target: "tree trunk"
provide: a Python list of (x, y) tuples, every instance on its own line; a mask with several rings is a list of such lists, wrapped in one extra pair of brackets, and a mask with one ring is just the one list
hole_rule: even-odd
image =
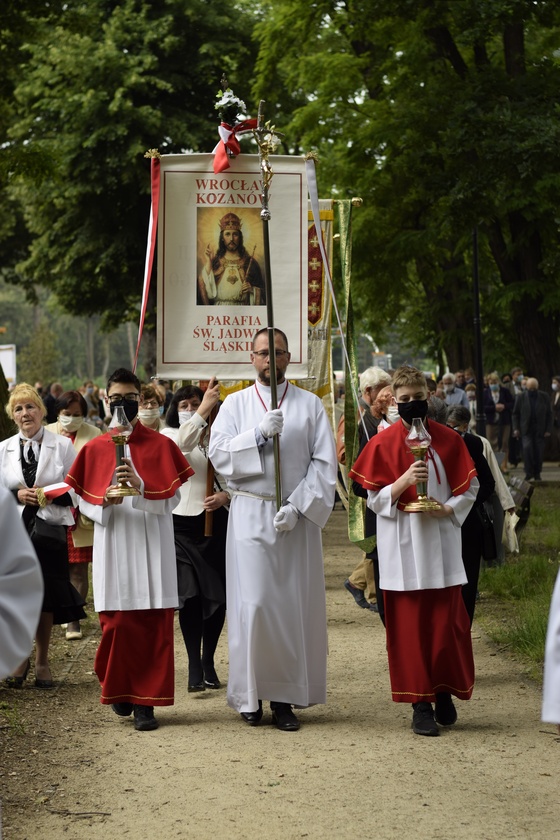
[(527, 298), (514, 304), (513, 313), (514, 328), (517, 333), (524, 355), (524, 374), (535, 376), (538, 380), (540, 389), (548, 392), (550, 388), (550, 380), (552, 376), (560, 374), (560, 348), (558, 339), (560, 326), (557, 317), (545, 315), (537, 310), (537, 304), (534, 298)]
[(537, 292), (517, 298), (512, 305), (512, 327), (517, 336), (524, 356), (523, 361), (524, 372), (536, 377), (542, 390), (548, 391), (550, 378), (560, 372), (560, 319), (558, 313), (546, 314), (540, 309), (543, 304), (543, 293), (539, 291), (546, 281), (541, 274), (542, 249), (539, 235), (520, 213), (511, 213), (508, 218), (510, 241), (505, 236), (499, 222), (495, 222), (487, 231), (490, 246), (503, 283), (506, 288), (513, 284), (529, 285)]
[(88, 379), (93, 380), (95, 375), (95, 339), (94, 318), (90, 317), (85, 320), (86, 334), (86, 366)]
[[(17, 430), (15, 423), (9, 418), (5, 411), (1, 410), (0, 413), (0, 441), (4, 440), (9, 437), (15, 434)], [(0, 366), (0, 405), (3, 406), (7, 405), (9, 397), (8, 384), (1, 365)]]

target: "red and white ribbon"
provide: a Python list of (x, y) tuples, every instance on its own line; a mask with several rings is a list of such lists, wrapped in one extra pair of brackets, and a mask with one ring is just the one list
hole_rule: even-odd
[(37, 488), (37, 496), (40, 507), (44, 507), (49, 503), (71, 490), (71, 486), (63, 482), (55, 483), (42, 488)]
[(240, 147), (237, 135), (257, 128), (257, 119), (249, 119), (232, 126), (226, 123), (222, 122), (218, 128), (220, 139), (213, 151), (214, 157), (213, 169), (215, 174), (225, 171), (230, 168), (229, 160), (229, 156), (237, 156), (240, 152)]

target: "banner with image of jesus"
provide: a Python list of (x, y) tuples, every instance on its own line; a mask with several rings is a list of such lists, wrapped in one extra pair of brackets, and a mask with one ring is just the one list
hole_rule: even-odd
[[(162, 156), (158, 230), (158, 298), (157, 375), (170, 379), (208, 379), (215, 374), (221, 379), (244, 380), (255, 378), (250, 360), (252, 336), (267, 325), (263, 224), (261, 218), (261, 173), (258, 155), (241, 155), (231, 161), (230, 169), (217, 175), (213, 171), (213, 156), (208, 154)], [(287, 334), (291, 356), (289, 378), (296, 379), (307, 376), (307, 260), (307, 188), (304, 159), (275, 155), (271, 160), (273, 171), (269, 203), (271, 218), (268, 223), (275, 326)]]

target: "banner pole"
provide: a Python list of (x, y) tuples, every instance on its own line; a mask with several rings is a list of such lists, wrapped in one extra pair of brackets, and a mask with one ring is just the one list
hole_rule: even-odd
[[(263, 136), (266, 130), (263, 125), (265, 101), (261, 100), (259, 104), (257, 127), (255, 133), (259, 149), (259, 156), (262, 180), (261, 207), (261, 216), (263, 231), (264, 261), (264, 282), (266, 298), (267, 326), (271, 396), (271, 408), (278, 408), (276, 355), (275, 348), (275, 334), (272, 289), (269, 229), (268, 225), (271, 216), (268, 204), (270, 183), (273, 173), (268, 158), (268, 149)], [(275, 482), (276, 504), (278, 511), (282, 504), (280, 453), (280, 443), (278, 434), (273, 436), (273, 445), (275, 469)]]

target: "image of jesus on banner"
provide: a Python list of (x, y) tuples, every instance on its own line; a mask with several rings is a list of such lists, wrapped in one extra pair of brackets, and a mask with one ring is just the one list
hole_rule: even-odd
[[(227, 212), (223, 215), (217, 214), (214, 208), (197, 208), (197, 238), (199, 245), (198, 261), (200, 268), (197, 280), (197, 305), (252, 305), (261, 306), (266, 304), (264, 281), (260, 265), (256, 257), (257, 252), (263, 253), (262, 226), (259, 209), (248, 209), (239, 213)], [(209, 240), (216, 235), (216, 228), (220, 229), (216, 251)], [(244, 226), (247, 233), (248, 248), (244, 243)]]

